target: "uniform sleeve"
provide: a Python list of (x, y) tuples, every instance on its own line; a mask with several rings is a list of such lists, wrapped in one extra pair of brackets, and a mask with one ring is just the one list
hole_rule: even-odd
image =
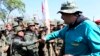
[(7, 36), (6, 37), (5, 41), (7, 45), (11, 45), (12, 43), (13, 37), (14, 39), (14, 34), (10, 34)]
[(67, 30), (67, 26), (62, 29), (51, 33), (45, 36), (44, 40), (47, 41), (57, 38), (59, 38), (64, 39), (66, 30)]
[(60, 37), (59, 32), (61, 31), (56, 31), (54, 32), (53, 32), (49, 34), (46, 35), (44, 39), (46, 40), (44, 41), (47, 41)]
[(96, 27), (95, 28), (91, 28), (91, 27), (87, 29), (87, 34), (86, 32), (87, 35), (86, 36), (88, 39), (88, 43), (90, 50), (91, 53), (88, 55), (86, 56), (100, 56), (100, 29)]
[(27, 46), (34, 44), (36, 42), (30, 41), (22, 41), (19, 39), (15, 39), (13, 43), (16, 45)]

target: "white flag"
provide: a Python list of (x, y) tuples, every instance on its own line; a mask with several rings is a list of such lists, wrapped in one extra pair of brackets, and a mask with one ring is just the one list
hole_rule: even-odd
[(50, 33), (50, 18), (49, 13), (48, 4), (47, 0), (43, 0), (42, 7), (42, 12), (44, 21), (45, 19), (45, 24), (48, 29), (48, 33)]

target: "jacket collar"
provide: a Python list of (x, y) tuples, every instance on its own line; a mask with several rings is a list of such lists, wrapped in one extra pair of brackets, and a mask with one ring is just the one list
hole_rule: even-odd
[(78, 17), (74, 23), (70, 24), (69, 23), (69, 28), (67, 29), (71, 29), (74, 28), (81, 23), (86, 20), (90, 20), (82, 15)]

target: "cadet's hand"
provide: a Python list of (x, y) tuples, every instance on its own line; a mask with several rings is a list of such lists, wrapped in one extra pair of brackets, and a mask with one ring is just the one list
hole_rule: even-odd
[(6, 52), (8, 50), (9, 46), (6, 46), (2, 48), (2, 51)]
[(37, 39), (34, 43), (34, 44), (38, 43), (38, 41)]
[(38, 42), (40, 42), (44, 43), (46, 41), (43, 39), (39, 39)]

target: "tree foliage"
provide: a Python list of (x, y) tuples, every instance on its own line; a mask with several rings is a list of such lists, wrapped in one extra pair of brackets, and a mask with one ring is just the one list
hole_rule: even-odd
[[(7, 22), (9, 18), (8, 18), (10, 14), (13, 10), (18, 9), (19, 12), (21, 13), (25, 12), (25, 4), (21, 1), (23, 0), (0, 0), (0, 18), (3, 19), (7, 19)], [(4, 7), (3, 9), (1, 5), (5, 6)]]
[(20, 11), (24, 11), (25, 5), (22, 1), (23, 0), (4, 0), (3, 3), (7, 10), (10, 11), (15, 10), (13, 9), (18, 9)]

